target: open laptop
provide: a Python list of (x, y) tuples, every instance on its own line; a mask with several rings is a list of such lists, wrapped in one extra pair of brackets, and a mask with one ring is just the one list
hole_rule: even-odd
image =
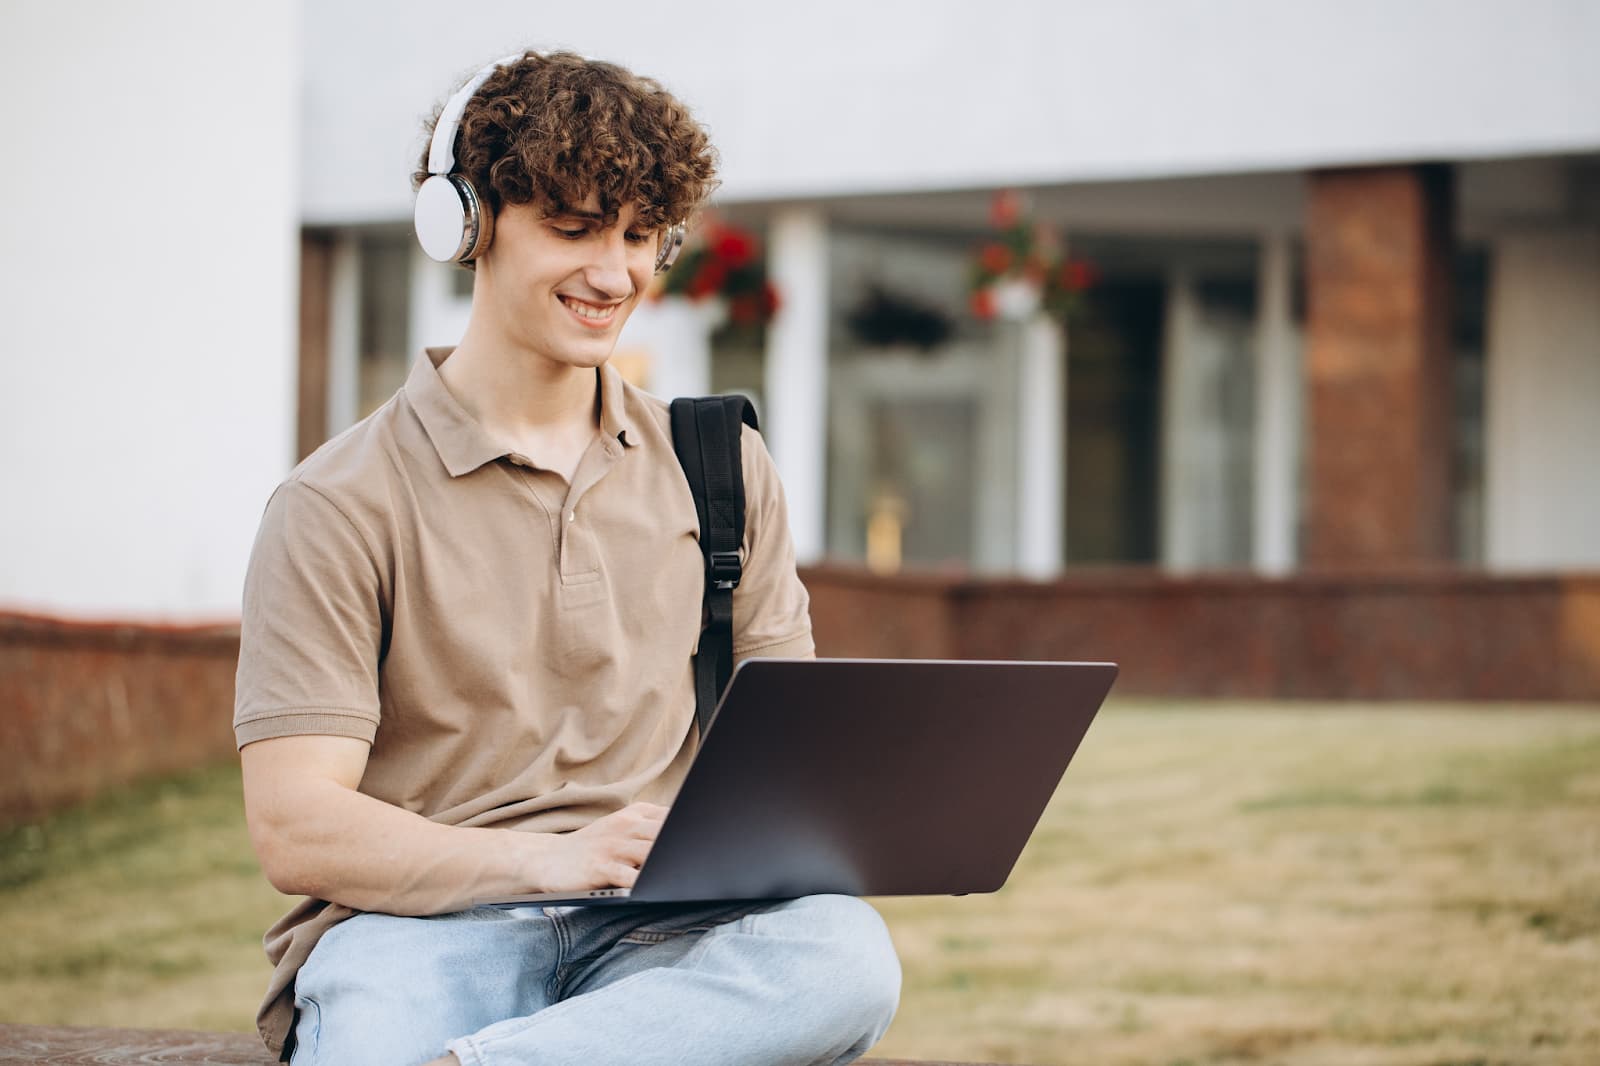
[(1005, 881), (1118, 673), (1112, 663), (748, 659), (737, 667), (716, 716), (633, 887), (479, 900), (484, 905), (637, 903), (777, 899), (822, 893), (868, 896), (963, 894), (996, 891)]

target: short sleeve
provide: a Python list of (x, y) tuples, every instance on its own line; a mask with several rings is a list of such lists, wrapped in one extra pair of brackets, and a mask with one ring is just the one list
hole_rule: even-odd
[(746, 500), (744, 558), (740, 583), (734, 593), (734, 654), (736, 661), (753, 656), (796, 658), (814, 655), (807, 592), (798, 577), (785, 499), (776, 468), (760, 434), (746, 426), (742, 428), (741, 451)]
[(283, 483), (268, 501), (252, 551), (244, 587), (234, 723), (239, 748), (254, 741), (296, 734), (326, 734), (374, 740), (379, 719), (378, 675), (384, 627), (379, 569), (369, 548), (347, 516), (318, 490), (296, 479)]

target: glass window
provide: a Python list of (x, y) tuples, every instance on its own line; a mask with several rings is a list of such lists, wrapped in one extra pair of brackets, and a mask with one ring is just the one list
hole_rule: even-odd
[(965, 315), (968, 241), (934, 234), (845, 229), (830, 234), (830, 360), (828, 516), (828, 552), (832, 557), (866, 561), (880, 571), (909, 565), (1005, 571), (1015, 564), (1016, 463), (1015, 452), (1017, 343), (1013, 331)]
[(1452, 384), (1453, 390), (1452, 520), (1456, 558), (1462, 563), (1480, 564), (1484, 558), (1484, 462), (1485, 312), (1490, 260), (1484, 246), (1470, 246), (1459, 249), (1455, 259), (1454, 284)]
[(1167, 296), (1165, 281), (1156, 273), (1108, 268), (1098, 284), (1086, 296), (1084, 315), (1069, 328), (1067, 352), (1067, 389), (1065, 527), (1067, 564), (1152, 563), (1158, 559), (1158, 519), (1160, 440), (1160, 374), (1163, 319)]
[(410, 364), (410, 266), (413, 242), (408, 234), (375, 232), (359, 236), (360, 276), (358, 334), (358, 417), (364, 417), (388, 400), (404, 382)]

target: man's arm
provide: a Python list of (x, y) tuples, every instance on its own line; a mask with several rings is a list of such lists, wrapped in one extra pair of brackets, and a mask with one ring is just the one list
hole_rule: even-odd
[(744, 572), (734, 594), (734, 661), (754, 655), (791, 658), (814, 658), (807, 592), (798, 577), (785, 499), (775, 466), (760, 434), (746, 425), (741, 428), (741, 448), (746, 500)]
[(567, 835), (448, 826), (358, 792), (379, 720), (378, 677), (385, 614), (382, 576), (388, 569), (344, 511), (318, 489), (293, 480), (282, 485), (268, 503), (251, 557), (244, 591), (235, 727), (241, 745), (248, 830), (266, 875), (277, 889), (368, 910), (402, 914), (445, 913), (495, 896), (631, 885), (664, 817), (664, 808), (637, 803)]
[(267, 879), (282, 893), (315, 897), (358, 909), (400, 914), (439, 914), (471, 906), (475, 900), (538, 892), (631, 886), (664, 818), (666, 807), (637, 802), (568, 835), (446, 826), (356, 791), (370, 752), (366, 741), (339, 736), (299, 735), (257, 741), (242, 748), (247, 825)]

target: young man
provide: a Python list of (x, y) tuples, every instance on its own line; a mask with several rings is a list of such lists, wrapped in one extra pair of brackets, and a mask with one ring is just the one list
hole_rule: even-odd
[[(294, 1064), (499, 1066), (540, 1063), (844, 1063), (861, 1055), (886, 1030), (898, 999), (899, 967), (882, 921), (866, 903), (844, 896), (730, 905), (485, 908), (473, 901), (513, 894), (631, 885), (697, 746), (692, 661), (700, 629), (703, 571), (695, 509), (671, 443), (666, 404), (627, 385), (607, 363), (621, 328), (650, 282), (665, 230), (691, 216), (715, 182), (712, 149), (686, 109), (652, 81), (571, 54), (529, 54), (499, 66), (470, 97), (460, 117), (453, 172), (473, 184), (494, 227), (476, 260), (471, 320), (458, 346), (425, 352), (395, 398), (300, 464), (268, 502), (247, 575), (235, 716), (250, 833), (268, 879), (282, 891), (308, 897), (266, 934), (275, 973), (257, 1023), (267, 1044)], [(781, 488), (759, 435), (746, 430), (742, 445), (748, 507), (742, 581), (735, 594), (735, 655), (811, 655), (807, 594), (796, 578)]]

